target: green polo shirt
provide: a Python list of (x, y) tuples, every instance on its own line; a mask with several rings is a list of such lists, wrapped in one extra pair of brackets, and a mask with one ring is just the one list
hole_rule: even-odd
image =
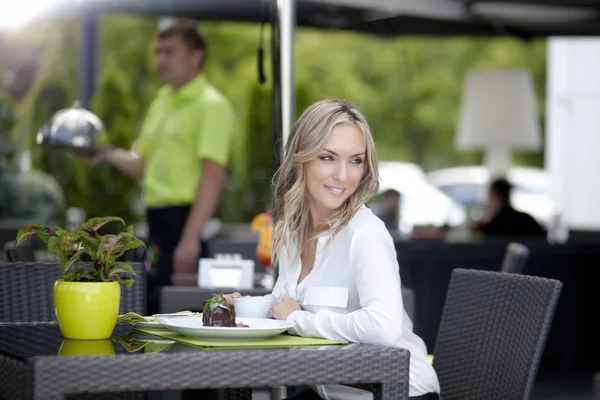
[(202, 174), (202, 159), (210, 159), (224, 166), (228, 164), (235, 121), (234, 111), (228, 100), (201, 75), (177, 91), (173, 91), (170, 85), (161, 88), (156, 98), (149, 108), (135, 150), (145, 159), (144, 185), (146, 206), (150, 208), (189, 205), (193, 203)]

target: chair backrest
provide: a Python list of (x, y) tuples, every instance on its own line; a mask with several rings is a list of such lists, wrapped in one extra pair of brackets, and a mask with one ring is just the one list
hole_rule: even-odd
[(442, 400), (525, 400), (529, 399), (554, 313), (563, 284), (556, 280), (516, 274), (476, 270), (454, 269), (450, 283), (434, 351), (434, 367), (440, 380)]
[[(56, 263), (12, 263), (0, 263), (0, 322), (17, 322), (52, 321), (56, 320), (53, 303), (53, 292), (54, 282), (60, 278), (60, 266)], [(132, 311), (142, 315), (146, 314), (146, 271), (143, 263), (131, 263), (137, 275), (134, 284), (128, 289), (122, 284), (120, 314)]]
[(4, 254), (7, 261), (12, 262), (35, 262), (35, 250), (34, 246), (29, 243), (26, 243), (20, 246), (16, 246), (16, 241), (12, 240), (5, 243), (4, 248)]
[(517, 243), (513, 242), (508, 244), (503, 261), (501, 267), (501, 272), (510, 273), (514, 273), (521, 274), (527, 262), (530, 253), (529, 248), (524, 245)]

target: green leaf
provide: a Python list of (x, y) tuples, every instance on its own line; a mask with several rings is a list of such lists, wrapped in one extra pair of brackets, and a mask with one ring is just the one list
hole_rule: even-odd
[(114, 267), (109, 270), (108, 275), (110, 277), (116, 276), (119, 274), (121, 274), (127, 272), (123, 269), (118, 267)]
[(129, 288), (133, 285), (134, 281), (134, 279), (128, 278), (121, 278), (117, 276), (115, 276), (116, 280), (121, 283), (122, 283), (128, 288)]
[(204, 306), (203, 308), (203, 312), (208, 312), (210, 309), (210, 312), (214, 312), (214, 310), (218, 307), (220, 307), (230, 311), (230, 306), (226, 301), (224, 298), (223, 294), (219, 294), (206, 301)]
[(18, 230), (17, 235), (17, 246), (21, 245), (25, 241), (32, 237), (35, 233), (45, 244), (51, 236), (49, 232), (51, 228), (41, 225), (25, 225)]
[(81, 244), (75, 240), (74, 236), (70, 233), (66, 231), (65, 232), (62, 236), (57, 236), (59, 239), (63, 249), (67, 254), (71, 254), (79, 249), (80, 248), (79, 244)]
[(62, 274), (62, 276), (63, 280), (67, 282), (73, 282), (77, 281), (77, 272), (76, 270), (72, 270), (70, 271)]
[(145, 247), (144, 243), (139, 239), (135, 237), (132, 233), (128, 232), (120, 232), (114, 241), (109, 241), (105, 249), (110, 257), (107, 261), (113, 262), (124, 254), (126, 251), (140, 247)]
[(73, 236), (73, 243), (80, 246), (87, 248), (92, 259), (96, 259), (97, 257), (96, 253), (99, 242), (102, 237), (94, 232), (90, 230), (91, 234), (85, 231), (76, 231)]
[(74, 272), (75, 276), (75, 281), (86, 281), (97, 282), (99, 281), (98, 277), (90, 270), (81, 268)]
[(67, 263), (66, 264), (63, 273), (67, 272), (72, 268), (79, 262), (80, 262), (81, 256), (82, 256), (87, 253), (87, 249), (83, 249), (79, 250), (71, 256)]
[(61, 238), (62, 238), (69, 236), (73, 237), (72, 236), (71, 232), (56, 226), (55, 225), (52, 229), (55, 235)]
[(50, 253), (60, 257), (63, 255), (63, 251), (64, 249), (62, 245), (62, 242), (60, 238), (55, 236), (50, 236), (47, 241), (47, 249)]
[[(65, 269), (65, 267), (69, 259), (69, 257), (63, 253), (58, 256), (60, 260), (61, 271), (64, 271)], [(64, 278), (64, 275), (63, 276)]]
[(98, 234), (94, 231), (90, 229), (88, 230), (83, 230), (79, 228), (75, 231), (74, 240), (80, 242), (87, 246), (96, 246), (98, 242), (102, 236)]
[(122, 270), (122, 272), (128, 273), (135, 276), (137, 275), (133, 267), (128, 263), (120, 263), (115, 267)]
[(116, 235), (104, 235), (106, 236), (101, 236), (97, 243), (96, 254), (96, 258), (100, 258), (105, 254), (109, 254), (112, 247), (117, 241), (118, 240)]
[(124, 219), (117, 217), (96, 217), (90, 219), (79, 227), (76, 231), (91, 231), (95, 232), (99, 229), (106, 224), (110, 222), (119, 222), (123, 225), (125, 225)]
[(110, 269), (108, 275), (109, 279), (114, 278), (120, 282), (124, 283), (128, 288), (134, 283), (134, 279), (122, 275), (123, 273), (127, 273), (131, 274), (135, 276), (136, 272), (130, 264), (126, 263), (120, 263), (119, 265)]

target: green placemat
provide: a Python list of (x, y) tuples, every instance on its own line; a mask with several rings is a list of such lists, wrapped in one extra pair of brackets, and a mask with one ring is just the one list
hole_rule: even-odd
[(155, 343), (149, 342), (144, 348), (144, 353), (147, 354), (157, 354), (162, 352), (172, 345), (172, 343)]
[(287, 334), (282, 334), (265, 339), (242, 341), (233, 341), (202, 339), (196, 339), (187, 337), (171, 331), (165, 331), (149, 330), (134, 328), (136, 330), (145, 333), (168, 339), (183, 343), (201, 347), (206, 347), (239, 348), (243, 347), (250, 348), (281, 348), (299, 346), (346, 345), (347, 341), (338, 341), (316, 338), (310, 338), (295, 336)]

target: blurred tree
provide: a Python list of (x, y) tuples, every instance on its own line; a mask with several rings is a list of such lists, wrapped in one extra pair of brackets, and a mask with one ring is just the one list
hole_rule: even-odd
[(7, 91), (0, 89), (0, 168), (12, 162), (13, 155), (16, 149), (16, 145), (12, 139), (11, 134), (15, 124), (15, 103), (10, 93)]
[[(77, 97), (77, 79), (72, 79), (78, 75), (79, 28), (77, 19), (63, 20), (64, 25), (59, 38), (54, 37), (48, 44), (54, 50), (42, 52), (39, 62), (42, 66), (31, 90), (23, 102), (20, 124), (17, 130), (26, 134), (29, 139), (34, 167), (48, 172), (56, 178), (64, 191), (68, 207), (82, 207), (88, 216), (117, 215), (129, 222), (139, 218), (134, 212), (132, 203), (139, 195), (139, 186), (113, 168), (106, 166), (89, 169), (76, 157), (69, 153), (41, 148), (35, 145), (35, 134), (54, 112), (71, 105)], [(157, 27), (149, 21), (136, 18), (118, 17), (100, 20), (100, 48), (112, 48), (111, 52), (102, 52), (96, 93), (91, 108), (105, 124), (110, 142), (114, 146), (130, 148), (135, 136), (141, 116), (140, 107), (148, 103), (157, 86), (152, 84), (152, 79), (148, 79), (151, 39)], [(138, 34), (146, 35), (146, 46), (140, 45)]]
[[(529, 68), (533, 73), (538, 97), (540, 121), (544, 116), (546, 41), (534, 41), (528, 44), (512, 39), (471, 39), (401, 38), (385, 39), (349, 33), (299, 29), (296, 42), (296, 110), (298, 115), (313, 102), (326, 97), (342, 98), (358, 105), (367, 117), (372, 128), (380, 160), (414, 161), (426, 169), (481, 163), (481, 152), (461, 152), (454, 149), (453, 139), (464, 79), (471, 68)], [(116, 214), (128, 219), (137, 218), (130, 203), (139, 199), (139, 185), (121, 176), (110, 168), (87, 169), (75, 158), (67, 154), (47, 151), (34, 146), (35, 132), (56, 110), (70, 106), (77, 96), (79, 29), (77, 18), (63, 18), (39, 24), (14, 40), (37, 55), (37, 73), (29, 91), (18, 107), (15, 133), (28, 136), (35, 167), (49, 172), (57, 178), (65, 193), (67, 206), (81, 206), (90, 214)], [(230, 99), (239, 117), (228, 180), (218, 212), (219, 217), (225, 222), (246, 222), (270, 203), (270, 180), (273, 171), (272, 110), (270, 59), (266, 58), (268, 85), (257, 85), (256, 57), (259, 35), (259, 24), (204, 22), (199, 26), (208, 38), (208, 55), (205, 72), (211, 82)], [(158, 26), (155, 19), (126, 15), (109, 15), (100, 20), (101, 53), (97, 93), (91, 108), (104, 120), (112, 145), (130, 148), (136, 139), (147, 107), (160, 85), (154, 70), (153, 49)], [(542, 166), (543, 153), (522, 153), (515, 156), (516, 163)]]
[[(297, 44), (297, 75), (311, 83), (311, 92), (316, 99), (326, 97), (341, 97), (358, 105), (368, 118), (375, 138), (379, 159), (409, 161), (422, 165), (425, 170), (464, 164), (480, 164), (482, 156), (480, 152), (464, 152), (453, 149), (454, 133), (461, 100), (464, 79), (472, 68), (527, 68), (532, 70), (540, 103), (540, 119), (543, 119), (545, 75), (545, 41), (541, 40), (526, 43), (513, 39), (482, 39), (460, 38), (443, 39), (425, 38), (405, 38), (383, 39), (346, 33), (327, 33), (311, 30), (299, 30)], [(543, 166), (542, 153), (516, 155), (516, 163)]]
[(14, 103), (12, 97), (7, 91), (0, 91), (0, 186), (3, 190), (0, 190), (0, 219), (5, 219), (10, 217), (17, 212), (18, 202), (18, 189), (14, 178), (9, 170), (13, 157), (16, 146), (10, 138), (10, 133), (13, 128), (15, 122), (14, 111)]
[[(73, 79), (77, 74), (78, 27), (76, 21), (71, 19), (62, 19), (58, 21), (47, 21), (40, 24), (37, 28), (43, 31), (53, 32), (47, 36), (40, 35), (36, 29), (32, 35), (36, 37), (37, 42), (31, 45), (39, 51), (37, 62), (39, 66), (35, 79), (29, 91), (20, 104), (17, 116), (18, 120), (13, 134), (19, 140), (23, 140), (26, 144), (24, 151), (31, 151), (32, 168), (45, 171), (57, 181), (65, 198), (63, 202), (69, 206), (80, 206), (83, 202), (83, 195), (82, 191), (86, 180), (85, 171), (79, 168), (74, 157), (65, 152), (54, 151), (39, 147), (35, 143), (36, 134), (43, 125), (56, 111), (70, 106), (77, 97), (77, 81)], [(22, 39), (24, 43), (31, 43), (31, 38), (26, 36)]]
[[(138, 104), (132, 95), (133, 90), (131, 79), (120, 70), (112, 66), (108, 66), (101, 71), (98, 92), (93, 101), (92, 109), (104, 123), (112, 146), (127, 149), (131, 148), (134, 137), (133, 133), (138, 115)], [(85, 207), (89, 216), (98, 216), (113, 215), (120, 216), (130, 223), (141, 217), (135, 213), (134, 207), (141, 195), (139, 183), (108, 164), (104, 164), (94, 168), (85, 170), (87, 177), (85, 191)]]
[(0, 188), (0, 219), (15, 220), (46, 224), (55, 224), (60, 223), (61, 215), (64, 211), (64, 198), (62, 189), (54, 177), (42, 171), (21, 171), (17, 156), (20, 144), (11, 139), (10, 133), (15, 124), (14, 103), (8, 91), (0, 91)]
[(265, 211), (270, 204), (271, 196), (271, 178), (273, 174), (273, 146), (272, 123), (272, 99), (270, 87), (261, 85), (257, 83), (252, 83), (247, 100), (248, 107), (245, 117), (245, 134), (241, 139), (245, 154), (244, 159), (246, 174), (238, 174), (237, 186), (231, 194), (231, 199), (236, 198), (239, 204), (237, 220), (248, 222), (257, 214)]

